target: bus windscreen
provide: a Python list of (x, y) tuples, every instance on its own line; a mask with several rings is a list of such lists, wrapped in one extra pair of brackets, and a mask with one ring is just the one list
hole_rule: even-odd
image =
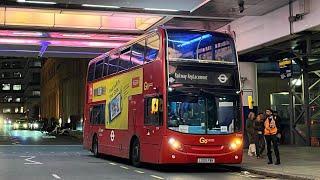
[(168, 60), (171, 61), (181, 61), (205, 63), (210, 63), (225, 64), (236, 65), (236, 55), (233, 40), (232, 38), (226, 35), (219, 33), (208, 32), (194, 31), (185, 31), (171, 30), (167, 30), (167, 34), (168, 48), (167, 46)]
[(197, 95), (195, 91), (192, 96), (182, 93), (177, 92), (168, 96), (168, 128), (172, 130), (184, 133), (193, 134), (228, 134), (241, 131), (241, 118), (239, 112), (240, 105), (238, 96), (230, 95), (222, 95), (218, 96), (208, 95)]

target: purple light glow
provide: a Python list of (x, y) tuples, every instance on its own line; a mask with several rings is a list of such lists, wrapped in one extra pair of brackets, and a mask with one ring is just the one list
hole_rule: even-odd
[(43, 37), (44, 35), (45, 34), (41, 32), (31, 31), (21, 31), (5, 30), (0, 30), (0, 36), (11, 37)]
[(117, 36), (106, 34), (92, 34), (74, 33), (66, 33), (54, 32), (50, 32), (49, 35), (52, 38), (58, 38), (67, 39), (65, 38), (72, 39), (82, 39), (99, 40), (105, 41), (108, 40), (114, 40), (125, 41), (129, 41), (135, 38), (135, 36), (127, 35), (115, 35)]
[[(76, 51), (71, 51), (73, 52), (69, 51), (46, 51), (46, 53), (62, 54), (77, 54), (92, 55), (100, 55), (103, 53), (94, 52), (90, 52), (80, 51), (82, 52)], [(37, 53), (40, 51), (30, 50), (20, 50), (4, 49), (0, 49), (0, 52), (18, 52), (33, 53)]]
[[(45, 42), (47, 42), (52, 46), (72, 47), (92, 47), (111, 48), (115, 48), (120, 46), (124, 43), (114, 42), (109, 42), (91, 41), (71, 40), (48, 40)], [(6, 44), (25, 45), (41, 45), (41, 39), (29, 39), (5, 38), (0, 38), (0, 44)]]
[(0, 44), (12, 44), (27, 45), (38, 45), (42, 42), (40, 40), (32, 39), (21, 39), (5, 38), (0, 38)]
[(51, 46), (57, 46), (74, 47), (93, 47), (110, 48), (115, 48), (120, 46), (124, 43), (112, 42), (97, 42), (83, 41), (65, 40), (51, 40), (49, 41)]
[(120, 35), (104, 34), (84, 33), (71, 33), (73, 32), (68, 33), (56, 32), (52, 32), (44, 33), (46, 32), (29, 31), (25, 31), (7, 30), (0, 30), (0, 36), (7, 37), (40, 37), (38, 38), (45, 37), (61, 39), (80, 39), (97, 40), (106, 41), (110, 40), (125, 41), (129, 41), (135, 38), (137, 36), (131, 35)]

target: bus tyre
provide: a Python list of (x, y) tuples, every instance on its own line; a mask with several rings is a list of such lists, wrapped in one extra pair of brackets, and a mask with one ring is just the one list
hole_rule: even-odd
[(96, 136), (94, 136), (92, 146), (92, 151), (95, 157), (99, 157), (98, 142), (98, 140)]
[(133, 166), (138, 167), (141, 165), (140, 158), (140, 144), (138, 139), (135, 139), (132, 144), (131, 149), (131, 162)]

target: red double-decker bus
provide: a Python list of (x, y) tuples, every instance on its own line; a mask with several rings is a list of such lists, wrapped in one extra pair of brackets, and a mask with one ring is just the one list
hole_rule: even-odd
[(222, 33), (197, 30), (190, 30), (159, 28), (139, 37), (133, 41), (91, 60), (89, 64), (86, 88), (84, 131), (84, 147), (93, 152), (95, 156), (106, 154), (130, 159), (133, 165), (139, 166), (141, 162), (160, 164), (223, 163), (241, 163), (242, 157), (243, 124), (238, 62), (233, 39), (229, 35)]

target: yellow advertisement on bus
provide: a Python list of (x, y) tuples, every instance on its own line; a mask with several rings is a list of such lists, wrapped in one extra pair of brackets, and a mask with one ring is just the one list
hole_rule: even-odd
[(143, 69), (141, 68), (136, 70), (122, 74), (100, 81), (93, 84), (93, 99), (92, 97), (93, 102), (104, 101), (106, 105), (105, 114), (105, 125), (106, 129), (124, 129), (122, 130), (128, 129), (128, 107), (129, 97), (133, 95), (141, 94), (143, 89), (142, 90), (143, 74)]

